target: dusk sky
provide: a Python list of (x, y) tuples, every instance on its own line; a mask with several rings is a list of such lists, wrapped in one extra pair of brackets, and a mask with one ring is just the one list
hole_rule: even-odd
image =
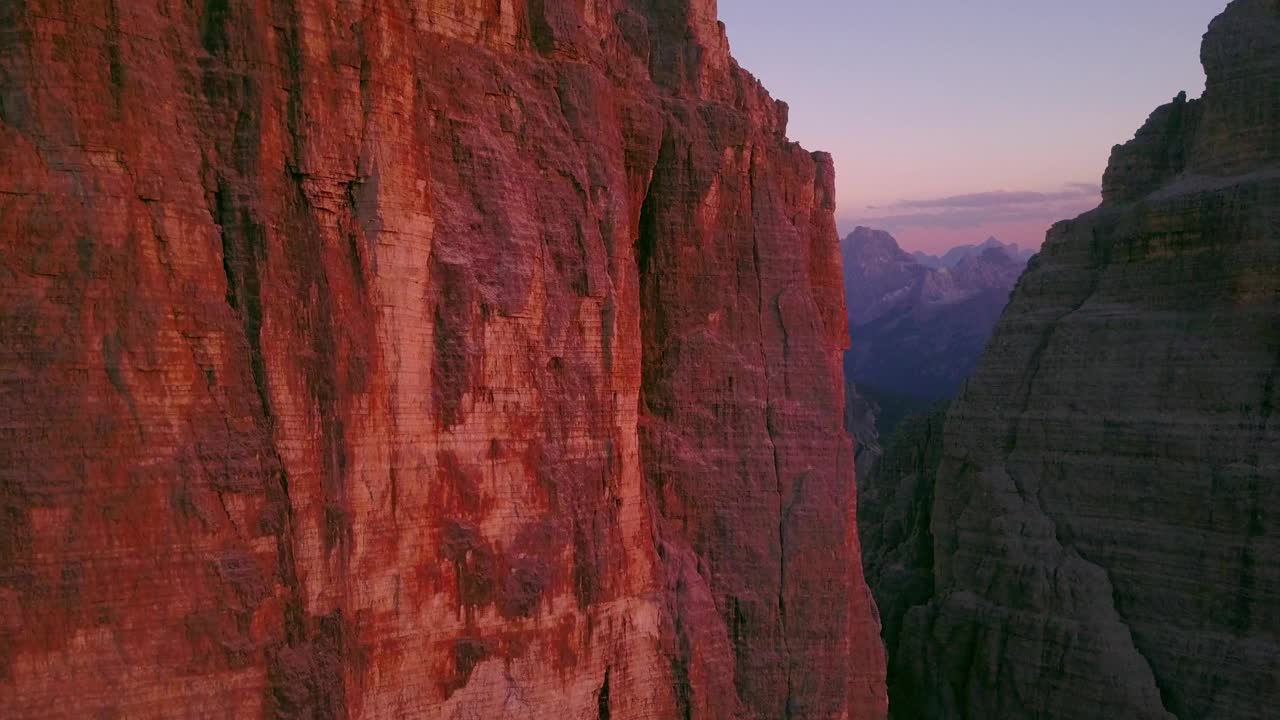
[(1100, 179), (1112, 146), (1130, 138), (1151, 111), (1183, 90), (1195, 98), (1204, 90), (1198, 45), (1209, 21), (1227, 5), (1225, 0), (973, 0), (719, 0), (734, 56), (791, 108), (789, 135), (810, 150), (828, 150), (836, 158), (839, 225), (843, 234), (859, 223), (892, 231), (906, 249), (936, 251), (992, 236), (1038, 248), (1049, 225), (1096, 206)]

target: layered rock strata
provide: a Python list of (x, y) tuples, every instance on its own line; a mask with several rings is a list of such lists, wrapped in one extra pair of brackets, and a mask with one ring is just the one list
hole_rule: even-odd
[(875, 613), (859, 569), (850, 442), (842, 431), (841, 351), (848, 344), (828, 158), (786, 141), (786, 109), (732, 61), (713, 0), (305, 2), (285, 0), (30, 2), (0, 4), (0, 714), (5, 717), (856, 718), (884, 716), (883, 667)]
[[(928, 592), (888, 611), (891, 710), (896, 718), (1097, 718), (1262, 720), (1280, 704), (1280, 526), (1280, 218), (1280, 7), (1274, 0), (1235, 0), (1210, 27), (1201, 52), (1208, 85), (1201, 100), (1179, 99), (1155, 112), (1133, 142), (1116, 148), (1105, 177), (1103, 207), (1055, 227), (1015, 291), (978, 369), (948, 413), (934, 483), (883, 483), (861, 515), (890, 518), (895, 528), (862, 528), (871, 562), (897, 563)], [(871, 578), (905, 577), (882, 564), (871, 568)]]

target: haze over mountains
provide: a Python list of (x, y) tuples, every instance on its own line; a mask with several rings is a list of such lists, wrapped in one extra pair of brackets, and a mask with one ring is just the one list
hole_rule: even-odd
[(889, 233), (859, 226), (840, 243), (850, 318), (851, 349), (845, 355), (846, 380), (856, 384), (858, 395), (877, 404), (877, 434), (887, 435), (904, 415), (953, 396), (971, 372), (1012, 289), (1025, 265), (1027, 255), (992, 238), (983, 244), (958, 247), (927, 264), (902, 250)]
[(917, 250), (911, 253), (912, 257), (925, 266), (936, 269), (956, 266), (963, 259), (982, 252), (988, 249), (1001, 249), (1012, 259), (1024, 264), (1035, 254), (1035, 250), (1020, 248), (1017, 243), (1004, 243), (994, 237), (990, 237), (981, 244), (962, 245), (951, 248), (941, 256), (934, 255)]

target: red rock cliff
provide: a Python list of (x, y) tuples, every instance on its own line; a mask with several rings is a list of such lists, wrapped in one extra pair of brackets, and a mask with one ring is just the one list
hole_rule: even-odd
[(6, 717), (863, 718), (885, 713), (878, 625), (858, 564), (850, 443), (840, 430), (845, 316), (833, 216), (831, 160), (785, 140), (786, 109), (732, 61), (713, 0), (89, 1), (30, 1), (0, 5), (0, 714)]

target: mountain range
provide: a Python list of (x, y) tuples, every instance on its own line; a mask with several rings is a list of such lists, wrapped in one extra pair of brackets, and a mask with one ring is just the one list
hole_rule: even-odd
[(992, 248), (1001, 249), (1011, 258), (1024, 264), (1035, 254), (1035, 250), (1022, 248), (1016, 243), (1004, 243), (994, 237), (990, 237), (981, 244), (970, 244), (957, 246), (952, 248), (940, 256), (927, 253), (918, 250), (911, 253), (914, 258), (923, 265), (932, 268), (945, 268), (954, 267), (964, 259)]
[(877, 431), (887, 436), (902, 416), (954, 395), (975, 365), (1016, 281), (1027, 263), (1015, 245), (1005, 245), (993, 239), (982, 244), (957, 247), (936, 259), (936, 267), (901, 249), (893, 236), (884, 231), (859, 226), (840, 243), (849, 308), (851, 347), (845, 357), (846, 381), (857, 385), (861, 397), (876, 404)]

